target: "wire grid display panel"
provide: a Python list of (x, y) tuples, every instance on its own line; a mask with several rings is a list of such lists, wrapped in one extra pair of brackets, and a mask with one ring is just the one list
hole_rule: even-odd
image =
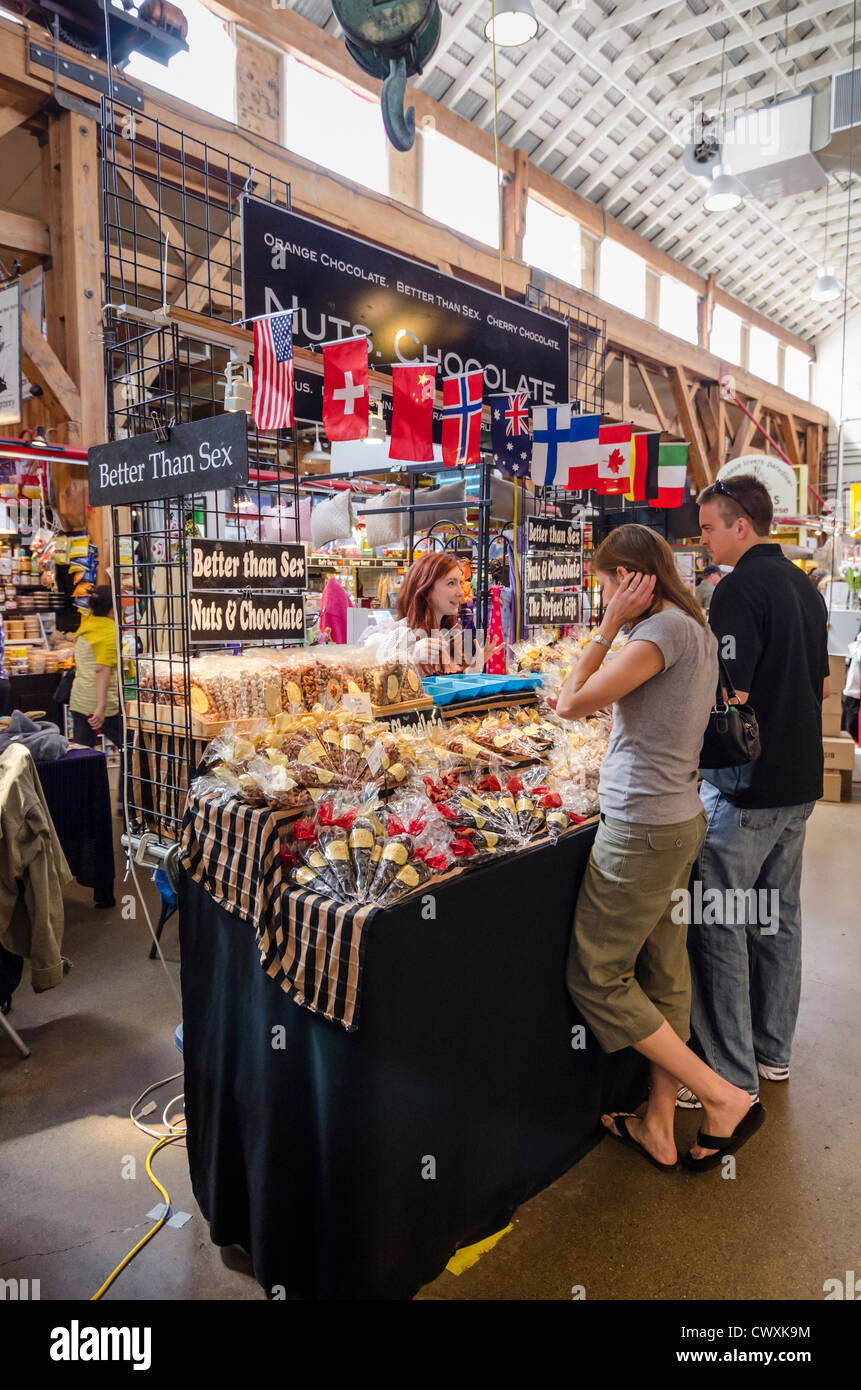
[[(197, 316), (204, 316), (208, 330), (237, 323), (242, 315), (239, 198), (248, 190), (290, 208), (289, 184), (164, 124), (105, 98), (102, 105), (101, 149), (105, 263), (105, 346), (109, 440), (151, 432), (154, 421), (166, 425), (208, 418), (223, 411), (225, 374), (231, 349), (196, 337), (194, 320), (153, 323), (144, 316), (164, 308)], [(298, 445), (293, 430), (263, 433), (248, 427), (249, 482), (246, 487), (112, 507), (114, 576), (121, 604), (126, 649), (135, 662), (135, 673), (125, 675), (130, 820), (133, 830), (151, 830), (162, 839), (178, 839), (188, 783), (199, 764), (206, 739), (197, 735), (189, 700), (191, 649), (188, 636), (187, 544), (190, 533), (217, 539), (295, 541), (299, 539)]]

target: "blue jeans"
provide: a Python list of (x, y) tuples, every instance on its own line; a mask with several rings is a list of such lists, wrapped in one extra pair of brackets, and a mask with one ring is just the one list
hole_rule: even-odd
[[(732, 804), (715, 787), (703, 782), (700, 795), (710, 822), (691, 879), (692, 901), (725, 905), (692, 912), (687, 936), (692, 974), (692, 1033), (704, 1060), (721, 1076), (753, 1095), (760, 1090), (756, 1062), (775, 1067), (788, 1065), (799, 1006), (801, 979), (801, 925), (800, 886), (806, 823), (816, 804), (746, 810)], [(737, 910), (740, 891), (749, 893), (744, 911)], [(748, 890), (756, 891), (756, 908)]]

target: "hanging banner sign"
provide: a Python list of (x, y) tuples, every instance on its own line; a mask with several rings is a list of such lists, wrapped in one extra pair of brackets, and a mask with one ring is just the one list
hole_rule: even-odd
[(161, 443), (154, 432), (92, 447), (88, 451), (89, 504), (93, 506), (116, 505), (207, 492), (248, 483), (248, 462), (246, 416), (243, 412), (223, 414), (171, 427), (167, 442)]
[(486, 391), (525, 391), (537, 405), (569, 399), (569, 344), (567, 323), (259, 199), (247, 195), (241, 199), (243, 314), (248, 318), (294, 307), (293, 343), (304, 346), (363, 333), (369, 334), (370, 368), (384, 368), (393, 363), (437, 362), (440, 378), (483, 369)]
[(581, 562), (579, 554), (559, 553), (552, 553), (526, 557), (526, 589), (540, 589), (550, 587), (559, 587), (578, 586), (581, 582)]
[(288, 543), (282, 544), (204, 539), (195, 537), (189, 539), (189, 586), (191, 590), (274, 589), (307, 590), (307, 556), (305, 543)]
[(0, 291), (0, 424), (16, 423), (21, 421), (21, 285), (19, 281)]
[(582, 527), (579, 521), (543, 516), (527, 518), (527, 551), (572, 551), (580, 549), (582, 544)]
[(528, 626), (539, 625), (559, 626), (574, 623), (579, 620), (580, 604), (580, 595), (576, 592), (555, 592), (547, 590), (526, 593), (526, 622)]
[(254, 640), (302, 641), (305, 633), (304, 595), (267, 595), (257, 594), (246, 596), (217, 593), (204, 595), (192, 593), (189, 599), (189, 641), (196, 644), (247, 643)]

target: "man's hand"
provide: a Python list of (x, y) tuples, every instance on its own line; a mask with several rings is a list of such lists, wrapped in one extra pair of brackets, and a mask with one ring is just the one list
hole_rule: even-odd
[(88, 722), (93, 730), (98, 733), (101, 729), (103, 725), (105, 717), (105, 706), (97, 707), (93, 714), (88, 717)]

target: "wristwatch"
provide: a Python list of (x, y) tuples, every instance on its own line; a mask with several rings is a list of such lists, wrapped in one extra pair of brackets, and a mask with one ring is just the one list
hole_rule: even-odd
[(611, 643), (597, 630), (590, 636), (590, 641), (593, 643), (599, 644), (603, 646), (609, 651), (611, 647)]

